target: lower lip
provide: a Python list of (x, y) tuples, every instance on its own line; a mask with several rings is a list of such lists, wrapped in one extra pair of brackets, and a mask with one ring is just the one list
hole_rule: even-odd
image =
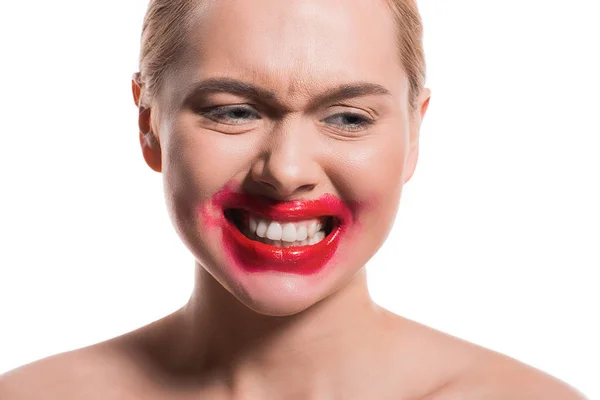
[(303, 275), (314, 274), (322, 270), (335, 253), (344, 230), (343, 225), (336, 223), (330, 234), (317, 244), (291, 247), (278, 247), (250, 239), (240, 232), (233, 222), (226, 219), (223, 229), (223, 239), (225, 247), (238, 266), (247, 271), (254, 272), (272, 270)]

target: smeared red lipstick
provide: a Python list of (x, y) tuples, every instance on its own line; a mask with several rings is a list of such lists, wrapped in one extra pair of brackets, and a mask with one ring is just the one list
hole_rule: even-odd
[[(269, 270), (273, 270), (304, 275), (316, 273), (324, 267), (334, 254), (345, 231), (352, 223), (352, 213), (349, 207), (337, 197), (330, 194), (325, 195), (317, 199), (280, 202), (270, 198), (237, 192), (230, 189), (224, 189), (213, 197), (212, 202), (213, 213), (220, 209), (221, 216), (215, 220), (213, 225), (219, 226), (222, 230), (224, 247), (234, 263), (242, 269), (253, 272)], [(282, 222), (291, 222), (324, 217), (333, 217), (332, 231), (321, 241), (317, 244), (291, 247), (279, 247), (253, 240), (245, 236), (239, 229), (233, 221), (225, 217), (226, 210), (241, 210), (271, 220)]]

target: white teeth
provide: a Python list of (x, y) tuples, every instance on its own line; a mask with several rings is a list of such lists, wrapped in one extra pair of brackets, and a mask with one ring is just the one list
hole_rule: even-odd
[(251, 233), (255, 233), (257, 228), (258, 224), (257, 220), (252, 217), (249, 217), (249, 225), (250, 231)]
[(296, 232), (296, 236), (295, 240), (299, 241), (303, 241), (307, 239), (308, 231), (306, 225), (300, 225), (297, 230)]
[(307, 230), (307, 236), (310, 237), (314, 237), (317, 231), (317, 223), (316, 221), (312, 221)]
[(315, 236), (308, 239), (308, 244), (311, 245), (318, 243), (324, 239), (325, 235), (326, 234), (322, 231), (320, 231), (316, 233)]
[(282, 231), (281, 240), (287, 242), (293, 242), (297, 240), (297, 235), (296, 226), (292, 223), (288, 223), (284, 225), (283, 224)]
[(266, 220), (261, 219), (254, 216), (248, 215), (247, 224), (247, 228), (243, 231), (249, 238), (279, 247), (287, 247), (313, 245), (324, 239), (325, 235), (323, 221), (316, 219), (294, 222), (285, 222), (285, 223)]
[(277, 222), (271, 222), (268, 227), (266, 234), (267, 238), (273, 240), (281, 240), (282, 236), (282, 225)]
[(325, 236), (324, 232), (318, 232), (315, 236), (306, 240), (300, 241), (288, 242), (280, 240), (260, 239), (260, 241), (273, 246), (283, 248), (293, 247), (300, 246), (314, 245), (322, 241)]
[(256, 234), (258, 237), (265, 238), (267, 232), (268, 226), (266, 222), (261, 220), (258, 224), (256, 230)]

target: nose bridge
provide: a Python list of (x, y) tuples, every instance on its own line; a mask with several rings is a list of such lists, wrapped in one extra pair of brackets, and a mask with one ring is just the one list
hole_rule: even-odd
[(301, 120), (297, 119), (292, 121), (281, 121), (268, 135), (266, 147), (262, 160), (253, 170), (253, 176), (256, 181), (267, 186), (279, 196), (286, 197), (298, 192), (304, 192), (312, 190), (318, 185), (319, 171), (316, 155), (318, 149), (309, 130)]

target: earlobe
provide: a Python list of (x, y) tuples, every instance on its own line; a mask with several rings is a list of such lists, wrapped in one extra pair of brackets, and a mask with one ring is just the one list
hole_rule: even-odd
[(422, 99), (420, 103), (421, 104), (420, 109), (420, 114), (421, 120), (423, 119), (428, 109), (430, 101), (431, 93), (430, 89), (425, 88), (422, 93), (421, 95), (421, 99)]
[(141, 146), (144, 159), (149, 167), (153, 170), (160, 173), (162, 170), (162, 158), (160, 145), (156, 139), (153, 134), (145, 134), (142, 132), (139, 133), (140, 146)]
[(161, 172), (162, 157), (161, 154), (161, 147), (158, 138), (151, 128), (151, 111), (149, 108), (139, 107), (139, 117), (138, 121), (139, 129), (139, 138), (144, 158), (150, 168), (157, 172)]
[(406, 161), (404, 170), (403, 175), (403, 184), (406, 184), (412, 177), (416, 168), (417, 160), (418, 160), (419, 146), (418, 139), (411, 148)]
[(407, 183), (412, 177), (414, 173), (418, 159), (419, 149), (419, 140), (421, 123), (428, 109), (430, 100), (431, 92), (429, 88), (424, 88), (419, 95), (419, 117), (418, 121), (415, 121), (415, 124), (412, 128), (413, 135), (411, 135), (411, 140), (409, 144), (410, 147), (408, 156), (405, 163), (405, 168), (403, 174), (403, 183)]

